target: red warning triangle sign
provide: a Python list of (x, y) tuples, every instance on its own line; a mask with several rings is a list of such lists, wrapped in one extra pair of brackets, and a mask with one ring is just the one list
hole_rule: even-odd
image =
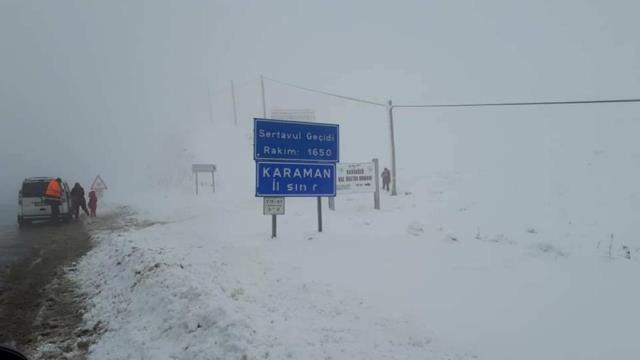
[(108, 189), (105, 183), (101, 177), (102, 176), (98, 175), (93, 182), (91, 186), (91, 190), (104, 190)]

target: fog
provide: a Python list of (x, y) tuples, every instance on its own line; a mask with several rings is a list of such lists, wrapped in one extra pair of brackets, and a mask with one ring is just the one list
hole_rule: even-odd
[[(472, 1), (352, 2), (244, 1), (0, 1), (0, 202), (13, 202), (21, 179), (30, 176), (59, 176), (88, 185), (100, 173), (112, 191), (127, 194), (157, 185), (171, 186), (196, 160), (230, 165), (242, 158), (251, 169), (250, 153), (235, 156), (222, 147), (251, 132), (252, 117), (263, 115), (258, 81), (260, 74), (287, 82), (380, 102), (392, 99), (397, 104), (502, 101), (526, 101), (640, 97), (639, 5), (633, 1), (570, 1), (556, 2)], [(629, 183), (635, 181), (638, 150), (629, 151), (640, 128), (637, 124), (638, 104), (518, 109), (396, 110), (399, 171), (425, 172), (446, 169), (481, 171), (484, 165), (504, 161), (505, 170), (517, 163), (538, 177), (565, 170), (568, 162), (538, 162), (526, 154), (560, 147), (567, 158), (601, 148), (603, 143), (618, 144), (609, 160), (620, 165), (614, 172), (632, 167)], [(312, 94), (266, 81), (267, 107), (314, 108), (320, 121), (341, 123), (341, 160), (356, 161), (377, 157), (389, 164), (386, 109)], [(238, 85), (239, 125), (234, 127), (228, 86), (231, 79)], [(461, 154), (456, 146), (462, 142), (477, 144), (478, 154)], [(505, 134), (501, 143), (483, 141), (483, 133)], [(252, 178), (245, 177), (248, 196)]]

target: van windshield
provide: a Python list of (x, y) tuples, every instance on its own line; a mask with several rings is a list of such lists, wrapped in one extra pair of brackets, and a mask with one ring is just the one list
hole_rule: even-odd
[(22, 192), (22, 197), (41, 197), (45, 194), (48, 183), (47, 181), (39, 181), (37, 182), (33, 182), (23, 183)]

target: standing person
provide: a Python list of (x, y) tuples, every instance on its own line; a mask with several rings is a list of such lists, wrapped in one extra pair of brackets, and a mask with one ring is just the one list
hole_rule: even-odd
[(70, 193), (72, 202), (72, 213), (77, 221), (79, 217), (79, 211), (81, 207), (87, 216), (90, 216), (87, 206), (85, 196), (85, 192), (81, 185), (76, 182), (73, 188)]
[(92, 217), (96, 217), (97, 202), (98, 200), (95, 191), (90, 191), (89, 194), (89, 203), (88, 203), (90, 211), (90, 216)]
[(390, 189), (389, 187), (391, 179), (391, 175), (389, 169), (385, 167), (381, 174), (383, 185), (383, 190), (385, 190), (389, 191)]
[(62, 182), (60, 178), (53, 179), (48, 183), (45, 195), (45, 202), (51, 206), (51, 222), (56, 224), (59, 220), (60, 214), (60, 210), (62, 191)]

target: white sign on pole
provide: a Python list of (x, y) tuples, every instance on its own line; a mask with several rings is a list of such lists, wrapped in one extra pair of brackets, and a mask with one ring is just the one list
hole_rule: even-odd
[(199, 172), (215, 172), (216, 170), (216, 166), (213, 164), (193, 164), (192, 166), (192, 170), (194, 173)]
[(263, 215), (285, 215), (285, 197), (264, 197), (263, 204)]
[(192, 164), (192, 170), (195, 176), (196, 192), (196, 196), (199, 191), (199, 187), (200, 183), (198, 177), (199, 173), (211, 173), (211, 186), (214, 193), (215, 191), (215, 179), (214, 174), (216, 171), (216, 166), (213, 164)]
[(336, 188), (337, 192), (342, 193), (371, 193), (376, 191), (375, 182), (376, 178), (375, 171), (375, 166), (373, 162), (368, 162), (364, 163), (338, 163), (336, 170), (337, 177)]
[(301, 121), (312, 122), (316, 120), (315, 111), (311, 109), (289, 109), (277, 108), (271, 110), (271, 115), (273, 119), (288, 120)]

